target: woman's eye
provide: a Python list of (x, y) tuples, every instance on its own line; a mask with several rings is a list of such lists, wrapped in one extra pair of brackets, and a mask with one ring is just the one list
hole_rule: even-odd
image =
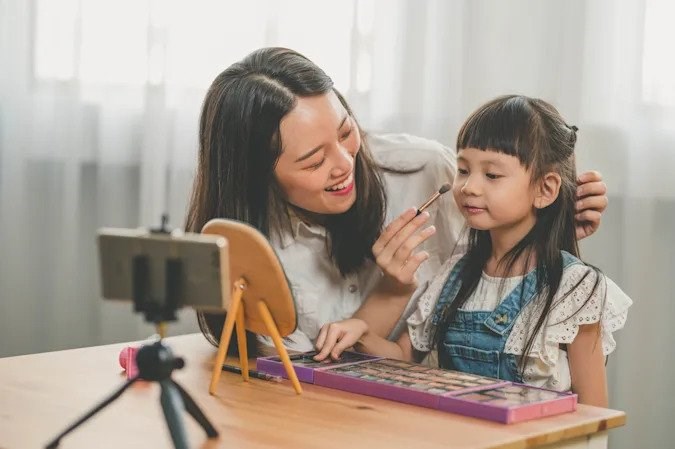
[(318, 162), (310, 166), (306, 167), (307, 169), (314, 170), (318, 169), (325, 161), (325, 157)]
[(341, 141), (346, 139), (350, 136), (352, 132), (352, 127), (345, 132), (342, 135), (341, 133), (340, 139)]
[(458, 168), (458, 173), (462, 175), (466, 175), (468, 174), (468, 170), (460, 168)]

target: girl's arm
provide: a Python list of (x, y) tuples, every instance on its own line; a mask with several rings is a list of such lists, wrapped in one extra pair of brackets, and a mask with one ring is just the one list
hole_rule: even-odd
[(602, 407), (608, 407), (608, 398), (605, 363), (605, 357), (603, 353), (600, 328), (600, 323), (581, 325), (575, 339), (568, 347), (568, 354), (571, 376), (572, 390), (578, 394), (579, 402), (584, 404)]

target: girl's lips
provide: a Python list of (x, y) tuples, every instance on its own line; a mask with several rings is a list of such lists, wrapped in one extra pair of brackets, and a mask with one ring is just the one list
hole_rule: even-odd
[(469, 214), (473, 215), (481, 213), (485, 211), (485, 209), (471, 206), (464, 206), (464, 208)]

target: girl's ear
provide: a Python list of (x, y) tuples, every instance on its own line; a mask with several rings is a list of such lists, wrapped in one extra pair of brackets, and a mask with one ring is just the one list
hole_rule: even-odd
[(561, 178), (559, 174), (554, 172), (550, 172), (545, 174), (538, 184), (533, 206), (539, 209), (543, 209), (553, 203), (558, 197), (561, 185)]

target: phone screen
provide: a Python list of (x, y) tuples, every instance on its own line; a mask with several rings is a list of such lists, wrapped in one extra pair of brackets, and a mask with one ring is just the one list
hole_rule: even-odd
[(161, 305), (166, 300), (166, 266), (168, 260), (179, 262), (178, 279), (171, 283), (178, 291), (173, 292), (179, 305), (210, 310), (224, 310), (229, 299), (229, 289), (225, 289), (226, 297), (223, 297), (222, 284), (229, 285), (229, 265), (227, 246), (227, 240), (221, 236), (188, 233), (176, 236), (168, 234), (153, 234), (141, 229), (106, 228), (99, 231), (98, 241), (101, 276), (102, 295), (104, 299), (133, 301), (133, 274), (134, 259), (139, 256), (147, 258), (148, 266), (147, 286), (151, 299)]

